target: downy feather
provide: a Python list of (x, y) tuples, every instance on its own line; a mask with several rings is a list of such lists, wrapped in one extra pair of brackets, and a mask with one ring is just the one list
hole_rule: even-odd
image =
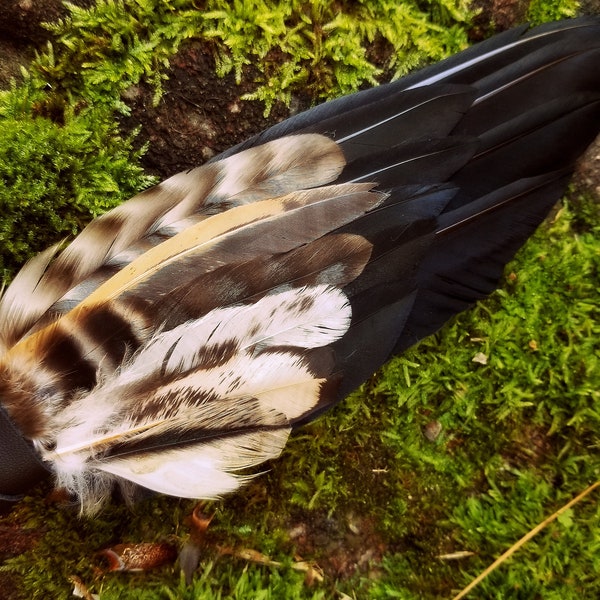
[[(166, 450), (160, 454), (151, 454), (146, 457), (119, 458), (106, 463), (103, 470), (107, 473), (155, 491), (180, 497), (214, 499), (236, 491), (253, 476), (237, 474), (237, 471), (277, 458), (281, 453), (289, 437), (290, 429), (279, 429), (272, 431), (261, 431), (254, 433), (241, 435), (234, 438), (222, 438), (197, 448), (179, 448)], [(82, 498), (90, 498), (84, 493)]]

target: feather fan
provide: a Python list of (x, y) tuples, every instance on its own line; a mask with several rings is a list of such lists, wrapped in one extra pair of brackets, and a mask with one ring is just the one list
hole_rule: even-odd
[(196, 169), (175, 176), (95, 220), (65, 249), (51, 248), (24, 266), (0, 301), (0, 451), (2, 458), (0, 497), (15, 497), (48, 471), (76, 497), (87, 513), (97, 510), (118, 483), (128, 494), (136, 485), (181, 497), (212, 498), (237, 490), (252, 474), (249, 469), (279, 455), (291, 431), (342, 399), (387, 360), (494, 290), (506, 264), (561, 196), (575, 162), (600, 130), (600, 20), (587, 18), (510, 31), (399, 81), (330, 102), (288, 119)]

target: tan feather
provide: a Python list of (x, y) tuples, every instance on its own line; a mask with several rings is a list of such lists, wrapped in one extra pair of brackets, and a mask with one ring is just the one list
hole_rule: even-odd
[[(42, 314), (48, 307), (48, 294), (35, 293), (45, 285), (43, 281), (49, 265), (60, 249), (58, 244), (40, 253), (27, 262), (17, 274), (10, 285), (2, 295), (0, 303), (0, 322), (2, 326), (0, 330), (0, 352), (5, 352), (18, 338), (22, 330), (28, 328), (34, 315)], [(27, 302), (22, 301), (26, 298)]]
[[(276, 240), (269, 240), (268, 253), (284, 252), (349, 222), (381, 201), (383, 195), (368, 193), (373, 185), (354, 185), (348, 184), (292, 193), (281, 198), (260, 201), (255, 203), (236, 207), (196, 224), (148, 251), (122, 270), (94, 292), (81, 304), (81, 308), (116, 298), (127, 290), (150, 278), (162, 269), (191, 255), (207, 254), (211, 249), (224, 242), (226, 236), (238, 236), (242, 227), (260, 224), (272, 230), (276, 225), (275, 221), (286, 213), (321, 203), (328, 203), (332, 207), (319, 221), (310, 219), (310, 215), (302, 216), (306, 223), (305, 231), (301, 233), (299, 241), (290, 239), (290, 243), (277, 248)], [(240, 244), (240, 255), (246, 258), (252, 249)], [(253, 227), (248, 237), (261, 241)]]
[[(6, 353), (5, 360), (24, 368), (32, 360), (37, 362), (41, 353), (52, 347), (54, 331), (60, 326), (63, 330), (73, 328), (100, 305), (115, 299), (125, 292), (148, 280), (150, 289), (143, 289), (146, 298), (161, 294), (161, 286), (152, 278), (174, 264), (176, 268), (176, 280), (183, 283), (186, 277), (194, 277), (221, 264), (235, 262), (230, 255), (231, 251), (243, 257), (289, 251), (353, 220), (379, 204), (385, 198), (384, 194), (370, 192), (371, 184), (342, 184), (298, 192), (279, 198), (236, 207), (200, 222), (143, 254), (95, 290), (77, 306), (59, 320), (21, 340)], [(168, 287), (172, 288), (173, 274), (167, 272)], [(276, 236), (278, 222), (283, 226), (281, 234)], [(208, 259), (208, 267), (202, 265), (202, 258)], [(182, 263), (185, 258), (192, 260), (189, 264)], [(229, 250), (228, 241), (232, 242), (233, 249)], [(219, 255), (220, 248), (227, 256)], [(272, 237), (264, 238), (269, 232)]]

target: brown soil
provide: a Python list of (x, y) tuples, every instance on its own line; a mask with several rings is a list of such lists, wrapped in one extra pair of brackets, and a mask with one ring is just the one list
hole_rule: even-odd
[[(194, 41), (187, 46), (172, 60), (163, 95), (157, 107), (153, 106), (153, 90), (148, 84), (141, 84), (130, 89), (125, 98), (132, 110), (131, 116), (122, 120), (122, 129), (126, 133), (140, 126), (139, 143), (149, 143), (148, 150), (141, 162), (150, 173), (158, 175), (162, 178), (205, 162), (216, 155), (290, 115), (290, 109), (280, 104), (275, 106), (268, 117), (264, 116), (264, 106), (261, 102), (241, 100), (241, 96), (252, 90), (253, 72), (248, 68), (244, 82), (237, 86), (233, 74), (220, 79), (216, 74), (213, 47), (209, 42)], [(305, 100), (301, 103), (306, 107), (309, 101)]]

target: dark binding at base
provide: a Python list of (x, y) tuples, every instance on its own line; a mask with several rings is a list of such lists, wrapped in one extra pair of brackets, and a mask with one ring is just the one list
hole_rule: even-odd
[(49, 475), (49, 471), (44, 465), (30, 443), (24, 438), (19, 430), (10, 419), (4, 408), (0, 404), (0, 505), (9, 502), (15, 502), (21, 499), (24, 493)]

